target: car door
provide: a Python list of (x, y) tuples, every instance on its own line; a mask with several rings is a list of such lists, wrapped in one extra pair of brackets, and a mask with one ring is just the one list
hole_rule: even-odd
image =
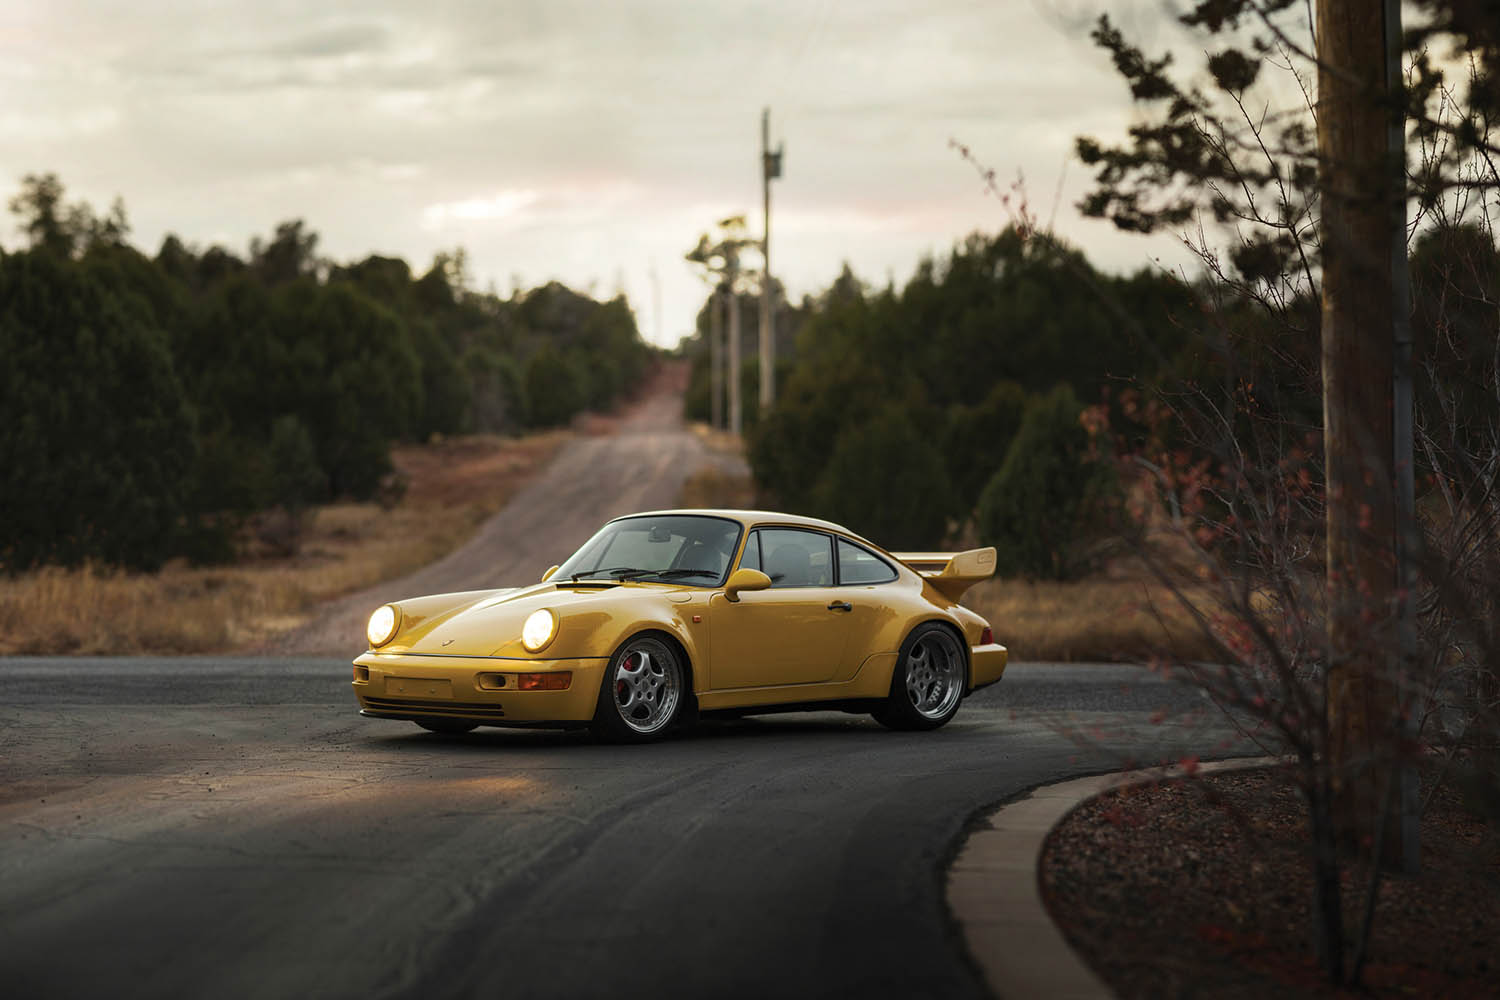
[(838, 599), (850, 607), (845, 613), (848, 623), (843, 665), (831, 679), (837, 681), (848, 681), (858, 672), (869, 655), (889, 650), (894, 614), (882, 591), (899, 579), (897, 571), (882, 557), (854, 542), (838, 536), (836, 544)]
[(773, 579), (771, 589), (738, 594), (739, 600), (731, 603), (723, 593), (711, 598), (711, 687), (720, 690), (815, 683), (832, 680), (842, 664), (851, 619), (835, 584), (833, 540), (827, 533), (804, 529), (759, 527), (750, 533), (739, 567), (759, 569)]

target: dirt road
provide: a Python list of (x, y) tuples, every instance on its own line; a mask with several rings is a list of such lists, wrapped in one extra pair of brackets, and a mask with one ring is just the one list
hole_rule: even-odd
[(687, 369), (677, 365), (656, 381), (653, 390), (613, 424), (613, 432), (581, 437), (567, 444), (550, 467), (481, 527), (467, 544), (440, 560), (409, 575), (327, 603), (309, 623), (270, 642), (256, 652), (277, 655), (355, 656), (365, 648), (364, 629), (370, 612), (384, 602), (425, 594), (524, 585), (535, 582), (548, 567), (561, 562), (607, 520), (626, 513), (676, 506), (685, 479), (710, 463), (743, 474), (743, 462), (710, 452), (682, 421), (682, 397)]

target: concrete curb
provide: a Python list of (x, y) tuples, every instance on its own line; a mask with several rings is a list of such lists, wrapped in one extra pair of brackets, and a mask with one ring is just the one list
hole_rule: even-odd
[[(1043, 996), (1060, 1000), (1101, 1000), (1115, 995), (1070, 946), (1049, 915), (1041, 897), (1038, 866), (1042, 846), (1050, 830), (1080, 803), (1113, 788), (1183, 775), (1181, 768), (1169, 767), (1107, 773), (1040, 787), (1020, 799), (1004, 804), (978, 823), (963, 842), (946, 876), (946, 901), (991, 994), (1009, 1000)], [(1275, 763), (1278, 758), (1264, 757), (1202, 764), (1199, 773), (1249, 768)]]

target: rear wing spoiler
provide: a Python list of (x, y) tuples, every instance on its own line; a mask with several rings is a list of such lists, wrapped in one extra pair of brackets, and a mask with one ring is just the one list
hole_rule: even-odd
[(994, 574), (996, 566), (996, 551), (993, 546), (956, 553), (891, 553), (894, 557), (919, 574), (936, 589), (955, 602), (972, 586)]

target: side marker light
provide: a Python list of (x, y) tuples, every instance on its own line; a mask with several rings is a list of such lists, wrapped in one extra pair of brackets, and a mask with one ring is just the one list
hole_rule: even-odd
[(517, 675), (517, 689), (522, 691), (537, 690), (567, 690), (571, 684), (571, 671), (557, 671), (545, 673), (524, 673)]

